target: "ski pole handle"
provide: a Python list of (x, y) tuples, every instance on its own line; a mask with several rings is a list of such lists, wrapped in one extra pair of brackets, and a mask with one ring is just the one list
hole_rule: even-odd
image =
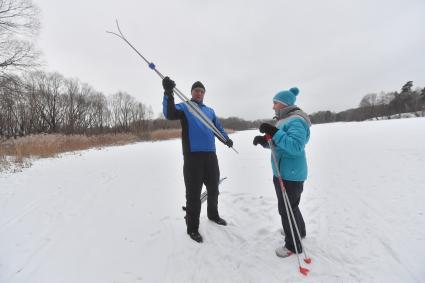
[(271, 135), (267, 134), (265, 136), (266, 141), (269, 142), (273, 139), (272, 138)]

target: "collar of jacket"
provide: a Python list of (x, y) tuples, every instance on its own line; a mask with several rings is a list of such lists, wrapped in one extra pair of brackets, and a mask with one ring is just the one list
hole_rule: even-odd
[(288, 106), (284, 108), (277, 110), (275, 110), (275, 115), (277, 116), (273, 117), (278, 120), (284, 119), (292, 115), (290, 114), (296, 111), (301, 109), (295, 105), (292, 106)]
[(275, 111), (276, 117), (275, 115), (274, 119), (277, 119), (276, 126), (280, 125), (285, 122), (290, 118), (296, 116), (300, 117), (300, 118), (304, 119), (308, 126), (309, 127), (311, 127), (311, 122), (308, 115), (297, 106), (293, 105), (294, 106), (289, 106)]
[(193, 103), (194, 101), (197, 105), (198, 103), (198, 106), (204, 106), (206, 105), (202, 102), (204, 101), (198, 102), (192, 98), (190, 99)]

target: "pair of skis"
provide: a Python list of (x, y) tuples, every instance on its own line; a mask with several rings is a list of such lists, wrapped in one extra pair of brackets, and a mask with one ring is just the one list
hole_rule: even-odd
[[(187, 106), (189, 110), (197, 119), (214, 133), (214, 135), (218, 137), (221, 141), (226, 142), (228, 139), (220, 132), (212, 121), (208, 117), (199, 107), (196, 103), (192, 101), (176, 87), (174, 86), (173, 91), (183, 103)], [(116, 25), (118, 30), (118, 33), (110, 31), (107, 31), (107, 33), (114, 35), (122, 40), (126, 43), (148, 64), (149, 68), (153, 70), (162, 80), (166, 77), (156, 68), (155, 64), (147, 60), (129, 41), (124, 35), (121, 30), (119, 26), (118, 21), (116, 21)], [(238, 152), (232, 145), (231, 149), (238, 153)]]
[[(200, 196), (201, 204), (201, 206), (203, 202), (204, 203), (207, 199), (207, 192), (206, 190), (202, 192)], [(228, 178), (226, 177), (224, 177), (219, 180), (219, 185), (226, 179)], [(184, 206), (182, 206), (182, 210), (186, 211), (186, 207)]]

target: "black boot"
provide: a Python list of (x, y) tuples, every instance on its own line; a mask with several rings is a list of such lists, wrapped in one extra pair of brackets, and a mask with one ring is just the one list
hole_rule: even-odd
[(194, 231), (196, 232), (188, 232), (188, 233), (190, 237), (190, 238), (199, 243), (202, 243), (203, 241), (203, 239), (201, 235), (198, 231)]
[(219, 217), (211, 219), (209, 219), (219, 225), (226, 226), (227, 224), (227, 223), (223, 218)]

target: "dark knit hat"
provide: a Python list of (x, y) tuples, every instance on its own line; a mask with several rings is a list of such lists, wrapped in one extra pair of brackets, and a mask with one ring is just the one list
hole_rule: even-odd
[(192, 91), (194, 91), (192, 90), (196, 88), (200, 88), (204, 89), (205, 92), (205, 88), (204, 85), (199, 81), (197, 81), (192, 85), (191, 90)]

